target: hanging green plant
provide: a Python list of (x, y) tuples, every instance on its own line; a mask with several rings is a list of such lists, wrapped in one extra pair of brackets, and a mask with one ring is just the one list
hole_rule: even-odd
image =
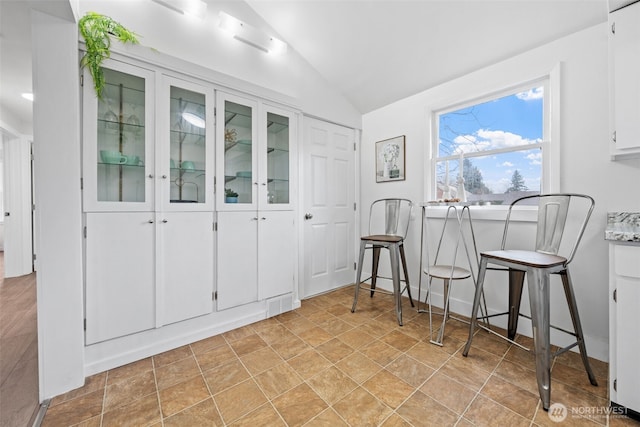
[(127, 43), (138, 44), (139, 42), (135, 33), (127, 29), (110, 17), (93, 12), (87, 12), (78, 22), (80, 32), (85, 41), (86, 51), (81, 60), (81, 67), (88, 67), (94, 83), (94, 88), (98, 97), (101, 98), (105, 82), (103, 71), (101, 67), (103, 60), (110, 57), (111, 36), (123, 43)]

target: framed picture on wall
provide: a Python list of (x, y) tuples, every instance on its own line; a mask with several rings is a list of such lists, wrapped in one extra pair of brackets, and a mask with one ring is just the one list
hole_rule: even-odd
[(376, 142), (376, 182), (384, 182), (405, 180), (405, 135), (396, 137)]

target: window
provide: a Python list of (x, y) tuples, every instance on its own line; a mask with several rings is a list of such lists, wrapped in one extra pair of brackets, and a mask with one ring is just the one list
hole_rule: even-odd
[(433, 115), (435, 132), (432, 168), (434, 175), (432, 194), (434, 200), (457, 199), (489, 205), (508, 204), (520, 196), (550, 191), (548, 162), (550, 135), (549, 78), (540, 80), (486, 97), (437, 111)]

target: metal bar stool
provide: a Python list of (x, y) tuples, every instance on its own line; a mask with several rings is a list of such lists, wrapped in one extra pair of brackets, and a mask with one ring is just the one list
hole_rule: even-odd
[[(380, 199), (373, 202), (370, 208), (368, 235), (361, 237), (359, 257), (355, 281), (356, 285), (354, 299), (351, 311), (355, 312), (360, 288), (365, 281), (370, 280), (370, 285), (367, 289), (371, 291), (371, 298), (375, 294), (377, 278), (391, 279), (393, 284), (393, 292), (395, 299), (396, 313), (399, 325), (402, 326), (402, 310), (401, 295), (406, 289), (412, 308), (414, 304), (411, 294), (404, 247), (404, 243), (407, 233), (413, 204), (409, 199), (397, 199)], [(388, 249), (390, 254), (391, 272), (391, 278), (378, 275), (379, 260), (380, 252), (382, 248)], [(362, 281), (361, 279), (365, 250), (372, 249), (372, 275)], [(402, 264), (404, 279), (400, 278), (399, 260)], [(401, 290), (401, 282), (405, 282), (405, 287)]]
[[(501, 248), (495, 251), (482, 252), (476, 290), (473, 305), (468, 339), (462, 355), (467, 356), (473, 339), (475, 325), (479, 319), (509, 314), (509, 335), (513, 338), (517, 324), (516, 317), (525, 315), (519, 314), (519, 308), (523, 277), (527, 277), (536, 365), (536, 374), (539, 393), (544, 410), (548, 410), (550, 405), (550, 371), (552, 358), (578, 345), (584, 366), (591, 384), (597, 387), (597, 382), (589, 363), (574, 293), (568, 267), (574, 256), (594, 207), (594, 200), (589, 196), (578, 194), (549, 194), (523, 197), (514, 201), (509, 208)], [(510, 219), (514, 206), (525, 204), (529, 201), (538, 201), (538, 212), (535, 251), (505, 249)], [(510, 291), (517, 295), (510, 295), (510, 308), (508, 312), (477, 317), (487, 269), (508, 271), (510, 275)], [(550, 274), (560, 274), (574, 329), (572, 332), (550, 325)], [(576, 233), (577, 237), (567, 257), (558, 254), (572, 200), (583, 200), (579, 207), (585, 207), (579, 214), (582, 222)], [(550, 327), (575, 336), (576, 342), (551, 354), (550, 347)], [(502, 336), (478, 323), (478, 327), (485, 329), (516, 344), (513, 340)], [(487, 264), (494, 264), (507, 268), (489, 268)]]

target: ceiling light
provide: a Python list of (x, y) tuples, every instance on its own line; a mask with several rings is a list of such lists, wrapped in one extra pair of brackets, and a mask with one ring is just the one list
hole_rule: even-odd
[(204, 19), (207, 9), (207, 5), (204, 1), (200, 0), (151, 0), (177, 12), (182, 14), (186, 14), (195, 16), (201, 19)]
[(33, 93), (22, 93), (21, 96), (26, 99), (30, 101), (32, 101), (34, 100), (34, 96)]
[(202, 118), (192, 113), (187, 112), (183, 112), (185, 113), (182, 113), (182, 117), (189, 123), (199, 128), (205, 128), (205, 120)]
[(236, 39), (269, 53), (284, 53), (287, 49), (286, 43), (274, 37), (270, 36), (262, 31), (243, 22), (236, 18), (224, 12), (220, 12), (220, 20), (219, 27), (223, 30), (229, 33)]

